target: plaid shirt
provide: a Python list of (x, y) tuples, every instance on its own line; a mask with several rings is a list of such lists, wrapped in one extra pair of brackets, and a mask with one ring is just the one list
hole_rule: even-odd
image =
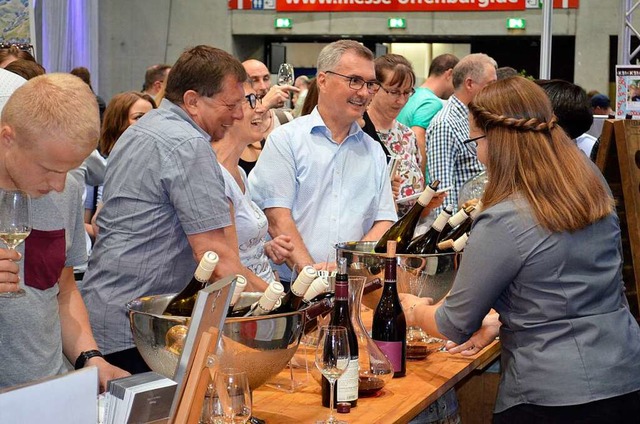
[[(458, 205), (458, 193), (466, 181), (484, 170), (483, 166), (478, 160), (476, 154), (471, 152), (463, 143), (469, 137), (468, 108), (453, 94), (447, 104), (433, 119), (427, 131), (427, 163), (431, 181), (436, 179), (440, 180), (440, 187), (453, 186), (442, 206), (453, 205), (455, 211)], [(442, 207), (437, 209), (436, 214), (441, 211)]]

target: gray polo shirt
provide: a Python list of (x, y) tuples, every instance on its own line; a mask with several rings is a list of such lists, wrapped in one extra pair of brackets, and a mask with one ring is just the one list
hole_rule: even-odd
[(81, 195), (85, 186), (80, 186), (74, 178), (68, 176), (63, 193), (52, 192), (44, 196), (32, 199), (32, 231), (28, 238), (16, 249), (23, 255), (23, 259), (19, 261), (21, 284), (27, 295), (14, 299), (1, 299), (0, 304), (0, 388), (25, 383), (67, 371), (63, 359), (61, 329), (58, 300), (59, 287), (58, 280), (64, 267), (72, 267), (86, 262), (85, 236)]
[(98, 217), (99, 234), (89, 262), (89, 267), (80, 288), (88, 310), (94, 335), (101, 350), (106, 354), (134, 347), (125, 305), (128, 301), (143, 296), (178, 292), (191, 278), (196, 266), (187, 236), (229, 226), (231, 222), (229, 209), (224, 190), (224, 181), (208, 136), (181, 108), (165, 99), (158, 108), (149, 112), (134, 125), (130, 126), (119, 139), (108, 160), (103, 197), (104, 206)]
[(493, 307), (501, 314), (502, 374), (495, 411), (499, 412), (521, 403), (549, 406), (575, 405), (608, 398), (640, 390), (640, 329), (627, 306), (621, 274), (622, 264), (619, 223), (616, 214), (612, 214), (576, 232), (549, 233), (536, 223), (526, 202), (507, 200), (483, 211), (476, 219), (455, 281), (450, 294), (436, 313), (438, 329), (457, 344), (466, 341), (479, 326), (485, 314)]

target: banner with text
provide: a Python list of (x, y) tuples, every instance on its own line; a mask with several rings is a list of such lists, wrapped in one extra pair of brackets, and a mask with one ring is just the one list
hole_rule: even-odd
[[(540, 0), (229, 0), (229, 9), (277, 10), (283, 12), (444, 12), (467, 11), (518, 11), (542, 5)], [(568, 8), (573, 9), (579, 7), (579, 0), (554, 0), (554, 8)]]

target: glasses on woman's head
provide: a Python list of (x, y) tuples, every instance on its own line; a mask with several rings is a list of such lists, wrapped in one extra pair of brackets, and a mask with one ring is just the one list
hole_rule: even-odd
[(349, 80), (349, 87), (354, 90), (361, 90), (366, 84), (367, 90), (370, 94), (374, 94), (378, 92), (381, 87), (380, 83), (376, 80), (367, 81), (362, 78), (358, 76), (349, 76), (345, 75), (332, 71), (325, 71), (325, 73), (335, 75), (343, 78)]
[(395, 99), (398, 99), (404, 96), (408, 99), (410, 97), (415, 93), (415, 89), (411, 87), (408, 91), (392, 90), (387, 89), (383, 86), (380, 86), (381, 89)]
[(477, 154), (477, 141), (481, 139), (486, 137), (486, 135), (479, 135), (481, 136), (474, 137), (463, 141), (463, 143), (468, 150), (473, 154)]

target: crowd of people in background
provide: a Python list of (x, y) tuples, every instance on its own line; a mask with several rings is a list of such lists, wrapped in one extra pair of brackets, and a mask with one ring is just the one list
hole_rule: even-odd
[[(15, 47), (0, 50), (0, 156), (0, 188), (28, 191), (36, 204), (32, 234), (17, 252), (0, 248), (0, 290), (9, 292), (27, 286), (27, 297), (2, 303), (0, 321), (13, 331), (0, 333), (0, 388), (64, 372), (72, 366), (98, 365), (102, 389), (110, 378), (150, 370), (134, 345), (124, 304), (142, 296), (178, 292), (189, 279), (205, 251), (214, 250), (221, 258), (212, 278), (242, 273), (253, 291), (263, 290), (276, 279), (288, 284), (302, 267), (333, 268), (336, 242), (377, 239), (414, 203), (401, 200), (419, 193), (435, 178), (451, 190), (436, 195), (423, 214), (423, 221), (446, 205), (458, 208), (458, 192), (467, 180), (486, 170), (489, 176), (485, 205), (469, 243), (470, 248), (450, 295), (441, 306), (405, 296), (402, 301), (412, 313), (409, 318), (458, 343), (449, 346), (452, 352), (476, 352), (499, 334), (503, 339), (504, 376), (497, 408), (503, 422), (518, 422), (524, 416), (544, 417), (545, 423), (572, 413), (585, 418), (596, 409), (624, 414), (639, 412), (616, 403), (622, 396), (640, 403), (640, 339), (625, 302), (620, 274), (619, 230), (609, 191), (589, 159), (597, 155), (598, 139), (587, 133), (595, 115), (612, 115), (609, 97), (561, 80), (530, 81), (482, 52), (460, 58), (448, 53), (434, 58), (421, 85), (409, 60), (394, 53), (378, 57), (357, 41), (343, 40), (328, 44), (318, 55), (316, 76), (298, 76), (293, 85), (273, 85), (267, 65), (253, 58), (241, 61), (218, 48), (202, 45), (186, 49), (173, 65), (159, 64), (147, 68), (141, 90), (118, 93), (107, 103), (93, 91), (89, 70), (80, 66), (67, 73), (47, 74), (31, 54)], [(554, 366), (539, 370), (548, 357), (522, 357), (526, 343), (557, 345)], [(609, 360), (595, 359), (588, 338), (608, 340), (606, 348), (617, 351)], [(558, 244), (585, 243), (598, 236), (598, 247), (557, 255)], [(585, 369), (570, 373), (562, 351), (573, 339), (579, 346), (566, 356), (577, 363), (586, 355)], [(578, 321), (588, 316), (612, 326), (596, 332)], [(572, 266), (540, 269), (538, 254), (551, 264), (565, 259)], [(566, 322), (542, 339), (525, 319), (544, 329)], [(430, 408), (427, 422), (451, 420)], [(568, 174), (550, 176), (551, 169), (564, 174), (563, 159), (573, 162)], [(478, 274), (487, 261), (504, 265)], [(553, 283), (556, 279), (568, 283), (561, 296)], [(606, 257), (605, 271), (588, 262)], [(481, 299), (471, 315), (462, 307)], [(540, 388), (546, 378), (557, 382), (549, 390)], [(500, 247), (486, 253), (486, 239)], [(568, 200), (557, 199), (564, 193), (577, 193)], [(519, 290), (528, 290), (532, 297), (523, 299)], [(606, 299), (606, 305), (595, 305), (594, 298)], [(590, 405), (577, 412), (567, 406)], [(581, 209), (577, 198), (594, 208)], [(442, 402), (456, 404), (452, 393)], [(609, 285), (597, 278), (604, 271)], [(572, 314), (565, 311), (577, 298)], [(550, 215), (551, 204), (562, 209)], [(559, 305), (548, 300), (560, 295)]]

